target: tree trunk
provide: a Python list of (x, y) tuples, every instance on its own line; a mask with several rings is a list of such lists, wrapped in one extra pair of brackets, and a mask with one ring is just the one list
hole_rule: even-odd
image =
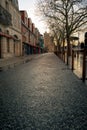
[(67, 65), (69, 65), (69, 56), (71, 55), (70, 46), (70, 39), (68, 35), (67, 37)]

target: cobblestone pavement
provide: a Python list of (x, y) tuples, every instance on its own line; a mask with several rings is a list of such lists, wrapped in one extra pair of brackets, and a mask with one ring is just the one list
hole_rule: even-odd
[(71, 71), (57, 56), (52, 53), (47, 53), (49, 54), (45, 54), (36, 57), (30, 62), (18, 66), (13, 69), (11, 69), (8, 71), (4, 71), (0, 72), (0, 130), (87, 130), (87, 86), (80, 81)]

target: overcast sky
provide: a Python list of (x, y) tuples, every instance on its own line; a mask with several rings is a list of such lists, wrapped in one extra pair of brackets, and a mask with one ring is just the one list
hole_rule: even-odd
[(43, 21), (35, 15), (35, 6), (36, 0), (18, 0), (19, 4), (19, 9), (22, 10), (26, 10), (28, 14), (28, 18), (29, 16), (32, 20), (32, 21), (35, 25), (35, 27), (37, 27), (42, 35), (46, 30), (47, 32), (45, 25)]

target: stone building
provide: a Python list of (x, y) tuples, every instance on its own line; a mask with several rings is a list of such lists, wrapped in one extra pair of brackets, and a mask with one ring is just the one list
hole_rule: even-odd
[(54, 52), (54, 44), (52, 38), (49, 33), (45, 32), (44, 35), (44, 41), (45, 51), (48, 52)]
[(16, 0), (0, 0), (0, 58), (7, 58), (11, 57), (20, 56), (22, 55), (22, 45), (21, 38), (22, 40), (21, 31), (21, 16), (19, 10), (18, 1)]

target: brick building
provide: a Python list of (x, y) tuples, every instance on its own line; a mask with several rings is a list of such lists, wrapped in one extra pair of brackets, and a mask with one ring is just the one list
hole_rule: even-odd
[(22, 40), (21, 33), (21, 18), (19, 10), (18, 1), (16, 0), (0, 0), (0, 58), (7, 58), (17, 56), (21, 56), (22, 54), (22, 45), (21, 38)]
[(31, 22), (33, 21), (29, 18), (28, 19), (28, 15), (26, 11), (25, 10), (21, 10), (20, 12), (21, 16), (21, 22), (22, 20), (21, 25), (22, 39), (23, 51), (23, 55), (27, 55), (32, 54), (40, 53), (40, 47), (38, 43), (39, 43), (39, 40), (40, 34), (37, 28), (35, 28), (35, 24)]

